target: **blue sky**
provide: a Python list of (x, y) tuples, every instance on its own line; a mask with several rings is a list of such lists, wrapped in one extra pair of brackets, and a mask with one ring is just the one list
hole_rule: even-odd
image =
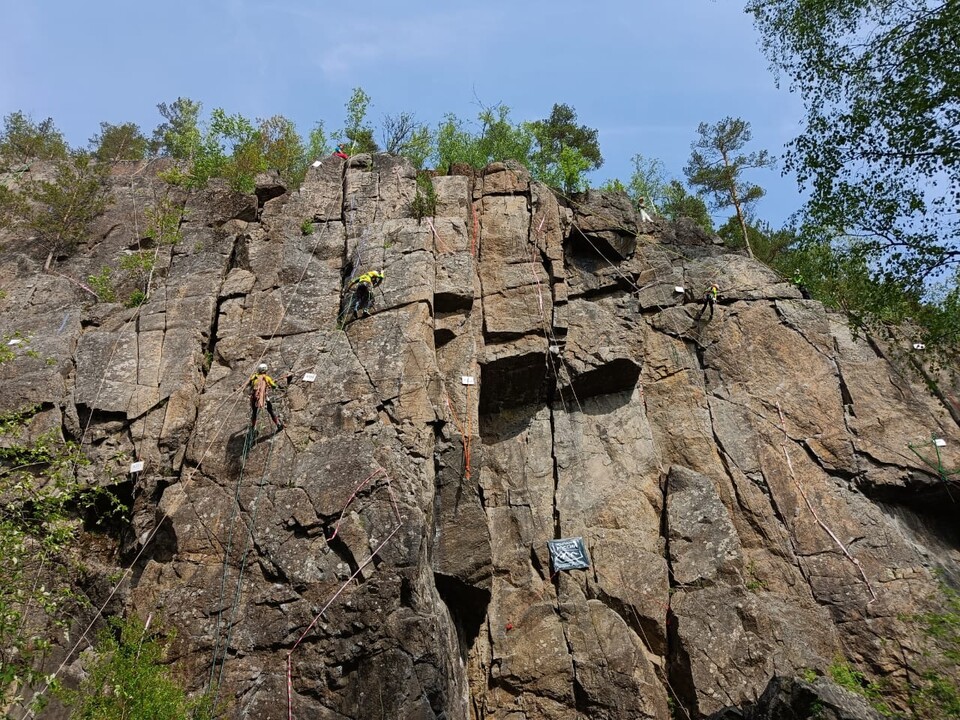
[[(148, 136), (161, 121), (155, 105), (182, 96), (253, 119), (281, 114), (295, 121), (303, 135), (320, 119), (330, 128), (341, 127), (351, 89), (360, 86), (373, 98), (368, 117), (376, 129), (381, 116), (411, 111), (420, 121), (435, 125), (446, 112), (473, 119), (482, 105), (507, 104), (514, 121), (546, 118), (555, 102), (574, 106), (580, 122), (598, 129), (605, 165), (592, 176), (595, 185), (610, 177), (629, 178), (633, 154), (662, 159), (671, 175), (680, 177), (699, 123), (736, 115), (752, 123), (752, 149), (765, 148), (776, 156), (798, 131), (803, 108), (798, 98), (776, 88), (750, 20), (738, 0), (602, 0), (593, 4), (560, 0), (518, 3), (495, 0), (450, 3), (369, 1), (334, 5), (313, 0), (177, 0), (160, 3), (113, 0), (0, 0), (5, 29), (0, 58), (5, 77), (0, 86), (0, 114), (21, 110), (38, 120), (51, 116), (72, 145), (85, 145), (102, 122), (136, 122)], [(779, 226), (802, 203), (794, 179), (781, 177), (779, 169), (750, 176), (769, 191), (757, 206), (757, 215)]]

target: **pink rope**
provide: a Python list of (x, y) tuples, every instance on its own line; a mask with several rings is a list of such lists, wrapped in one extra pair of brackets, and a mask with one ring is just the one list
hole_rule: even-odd
[(333, 533), (328, 539), (327, 537), (328, 542), (332, 540), (337, 536), (340, 524), (348, 507), (356, 497), (360, 490), (373, 478), (384, 471), (383, 468), (378, 468), (360, 483), (349, 497), (341, 512)]

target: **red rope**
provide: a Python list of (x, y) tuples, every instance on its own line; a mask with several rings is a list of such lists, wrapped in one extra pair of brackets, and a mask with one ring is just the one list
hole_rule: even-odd
[(479, 224), (475, 204), (471, 202), (471, 207), (473, 219), (473, 232), (471, 248), (471, 253), (473, 257), (476, 257), (476, 249), (479, 231)]

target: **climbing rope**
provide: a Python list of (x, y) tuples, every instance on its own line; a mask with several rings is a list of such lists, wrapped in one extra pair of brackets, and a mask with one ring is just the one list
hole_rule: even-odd
[(853, 556), (832, 530), (820, 517), (813, 506), (796, 476), (787, 448), (788, 435), (786, 428), (784, 415), (778, 400), (776, 405), (780, 419), (782, 432), (781, 446), (790, 474), (799, 493), (811, 514), (820, 527), (825, 531), (839, 548), (843, 554), (858, 570), (872, 598), (867, 604), (868, 606), (878, 599), (859, 559)]
[[(953, 470), (947, 470), (944, 465), (937, 436), (931, 434), (931, 443), (935, 451), (937, 460), (935, 464), (922, 455), (921, 455), (916, 446), (908, 443), (908, 448), (925, 464), (932, 469), (936, 470), (940, 478), (943, 483), (948, 496), (952, 502), (956, 502), (950, 490), (950, 486), (949, 481), (952, 476), (960, 474), (960, 468)], [(919, 447), (925, 447), (925, 444)]]
[[(103, 602), (55, 671), (46, 677), (44, 686), (34, 696), (35, 701), (42, 698), (76, 652), (86, 639), (88, 634), (141, 558), (169, 516), (169, 512), (165, 512), (147, 535), (133, 559), (123, 571)], [(214, 435), (204, 449), (196, 466), (189, 468), (182, 480), (184, 490), (183, 495), (194, 511), (199, 513), (186, 492), (186, 488), (200, 469), (236, 409), (248, 382), (246, 378), (237, 388), (221, 402), (212, 416), (221, 418)], [(263, 350), (253, 363), (254, 367), (265, 357), (270, 343), (276, 336), (289, 308), (296, 299), (310, 265), (308, 261), (294, 285), (294, 292), (286, 303), (281, 304), (281, 312), (270, 334), (266, 339)], [(92, 421), (94, 409), (105, 384), (107, 373), (122, 336), (131, 323), (138, 319), (142, 309), (142, 304), (133, 316), (126, 322), (118, 335), (107, 361), (102, 379), (95, 397), (88, 420), (81, 437), (81, 446)], [(204, 375), (198, 393), (203, 393), (208, 375)], [(311, 252), (311, 258), (315, 253), (323, 234), (321, 233)], [(27, 720), (36, 714), (31, 707), (23, 719)], [(222, 412), (232, 399), (232, 404), (227, 412)], [(331, 202), (336, 202), (336, 197)]]
[(382, 468), (378, 468), (358, 485), (342, 510), (334, 535), (330, 539), (336, 536), (339, 524), (348, 506), (363, 486), (373, 478), (382, 473), (386, 479), (386, 487), (397, 521), (397, 525), (377, 546), (363, 563), (359, 564), (357, 568), (332, 595), (301, 634), (288, 652), (286, 659), (287, 692), (288, 706), (288, 720), (293, 720), (293, 654), (332, 604), (373, 560), (379, 553), (399, 531), (404, 524), (390, 484), (390, 478)]

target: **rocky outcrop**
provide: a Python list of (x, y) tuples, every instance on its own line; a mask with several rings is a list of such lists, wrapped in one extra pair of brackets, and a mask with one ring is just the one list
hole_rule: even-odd
[[(936, 594), (938, 574), (960, 581), (956, 509), (935, 466), (932, 437), (942, 438), (941, 458), (951, 469), (960, 463), (960, 431), (944, 404), (874, 342), (851, 335), (843, 318), (810, 301), (772, 272), (683, 223), (641, 222), (624, 200), (596, 193), (562, 202), (517, 166), (494, 164), (477, 174), (435, 177), (437, 216), (412, 218), (416, 172), (398, 158), (379, 156), (323, 161), (295, 192), (264, 176), (257, 195), (238, 195), (219, 185), (193, 195), (168, 189), (149, 164), (118, 165), (111, 180), (113, 200), (89, 242), (52, 274), (41, 273), (44, 256), (23, 236), (2, 237), (0, 327), (28, 335), (37, 354), (1, 366), (4, 410), (40, 404), (30, 432), (54, 427), (81, 443), (93, 462), (81, 471), (88, 483), (132, 485), (131, 523), (114, 555), (90, 563), (105, 578), (130, 567), (108, 611), (159, 615), (176, 630), (175, 655), (194, 692), (211, 692), (235, 718), (277, 718), (294, 716), (326, 718), (550, 718), (789, 717), (808, 701), (808, 685), (790, 680), (805, 669), (823, 671), (840, 655), (894, 687), (916, 671), (924, 639), (908, 618)], [(97, 302), (78, 284), (130, 251), (147, 247), (157, 255), (149, 300), (137, 309)], [(245, 453), (249, 420), (246, 382), (260, 360), (293, 381), (275, 394), (287, 428), (275, 435), (266, 417)], [(341, 328), (340, 294), (349, 278), (374, 267), (387, 276), (372, 313)], [(152, 245), (144, 232), (146, 212), (161, 196), (185, 209), (176, 245)], [(588, 570), (554, 571), (546, 541), (582, 537), (591, 562)], [(722, 292), (712, 320), (695, 324), (696, 298), (714, 282)], [(51, 660), (71, 683), (84, 665), (64, 647)], [(97, 609), (113, 587), (104, 580), (90, 598)], [(871, 717), (841, 708), (820, 700), (838, 718)], [(144, 471), (128, 477), (131, 460), (144, 460)]]

